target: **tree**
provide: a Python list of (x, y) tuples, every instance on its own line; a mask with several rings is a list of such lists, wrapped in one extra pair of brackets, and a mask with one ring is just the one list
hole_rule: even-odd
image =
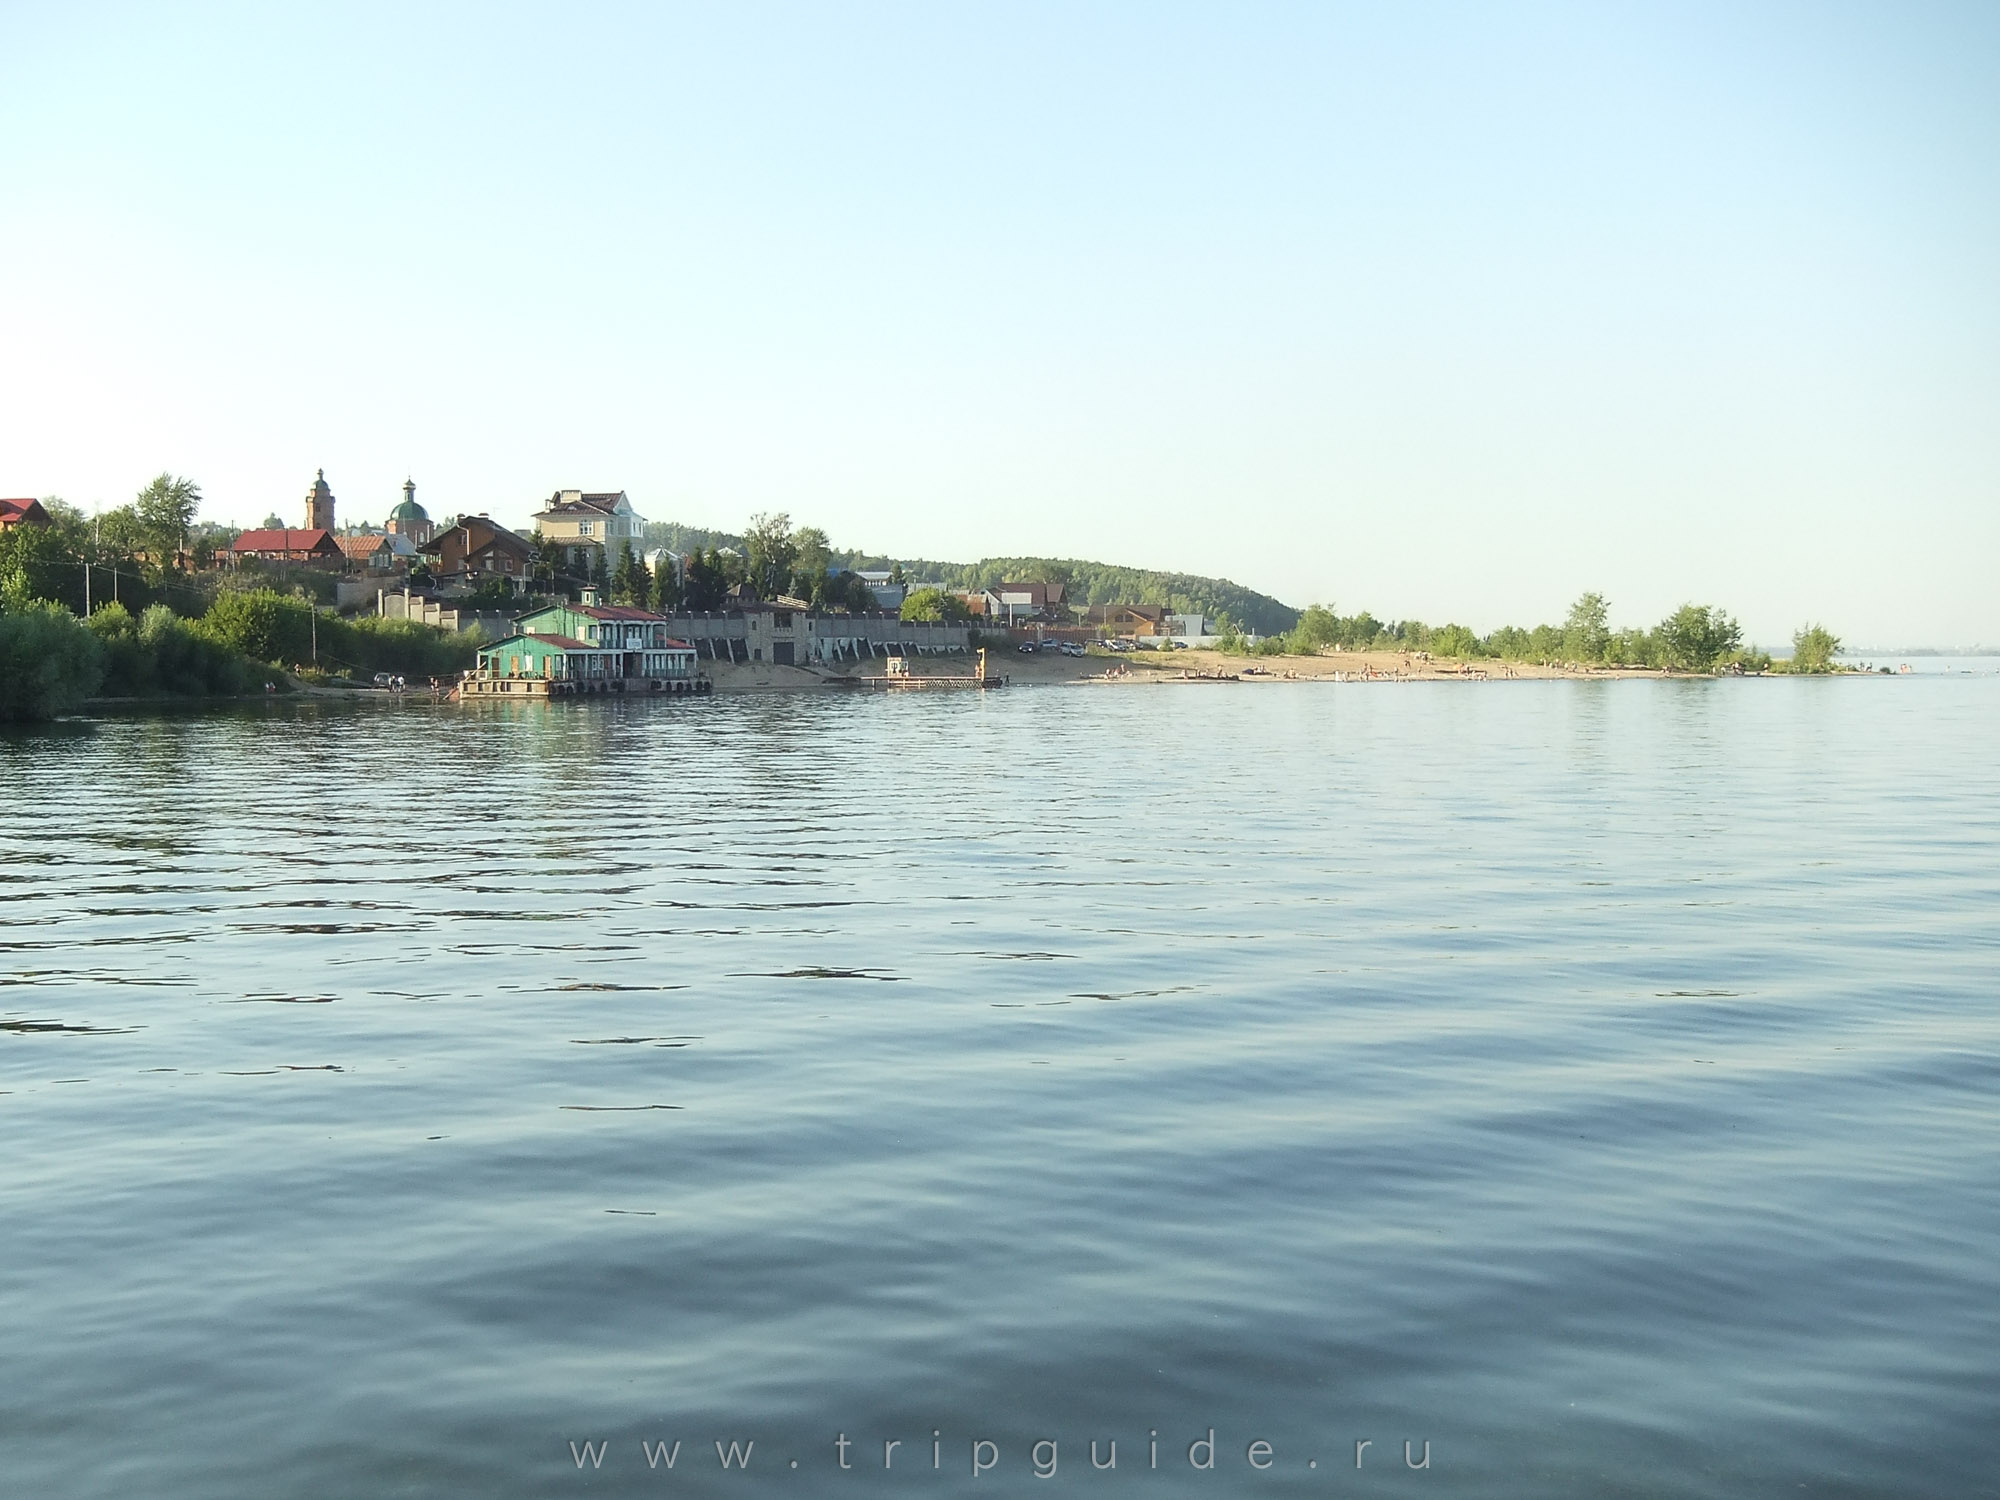
[(91, 543), (92, 518), (78, 507), (56, 496), (42, 496), (41, 503), (52, 519), (51, 531), (59, 538), (62, 550), (71, 558), (83, 558)]
[(669, 555), (662, 558), (658, 567), (653, 571), (651, 605), (659, 613), (672, 613), (680, 609), (683, 603), (682, 569), (686, 561)]
[(58, 528), (22, 525), (0, 530), (0, 583), (25, 602), (34, 599), (81, 603), (80, 599), (71, 601), (70, 594), (80, 594), (81, 571), (66, 553)]
[(566, 548), (556, 539), (537, 528), (533, 538), (532, 576), (544, 581), (548, 594), (555, 594), (557, 577), (566, 570)]
[(749, 530), (746, 534), (747, 572), (745, 580), (764, 598), (770, 598), (789, 589), (797, 562), (799, 548), (787, 513), (760, 513), (752, 516)]
[(92, 528), (99, 560), (130, 558), (134, 553), (148, 549), (149, 539), (145, 526), (140, 519), (135, 505), (125, 505), (104, 511), (95, 518)]
[(230, 591), (218, 595), (200, 622), (206, 632), (236, 651), (255, 660), (272, 663), (300, 660), (310, 653), (315, 624), (307, 601), (286, 597), (268, 589)]
[(1841, 648), (1841, 641), (1819, 624), (1812, 622), (1793, 635), (1792, 671), (1811, 674), (1825, 674), (1834, 671), (1834, 658)]
[(1298, 654), (1313, 655), (1338, 644), (1340, 633), (1340, 622), (1333, 610), (1326, 606), (1316, 604), (1308, 607), (1301, 615), (1298, 623), (1290, 633), (1288, 643), (1291, 650)]
[(1467, 658), (1478, 654), (1478, 640), (1466, 625), (1448, 624), (1429, 631), (1427, 639), (1427, 648), (1440, 655), (1458, 658)]
[(1578, 662), (1602, 662), (1611, 637), (1608, 622), (1608, 605), (1604, 596), (1595, 592), (1585, 592), (1572, 606), (1563, 630), (1562, 650), (1567, 659)]
[(831, 549), (824, 531), (816, 527), (802, 527), (792, 537), (794, 552), (792, 592), (819, 607), (829, 601), (829, 585), (831, 578)]
[(1656, 636), (1666, 665), (1690, 672), (1711, 672), (1739, 647), (1741, 640), (1740, 626), (1720, 609), (1688, 603), (1682, 606), (1658, 626)]
[(205, 571), (215, 566), (218, 555), (226, 556), (241, 532), (238, 528), (214, 522), (203, 522), (194, 527), (189, 544), (196, 571)]
[[(1660, 643), (1654, 634), (1637, 627), (1627, 627), (1613, 635), (1607, 644), (1606, 659), (1610, 664), (1620, 666), (1658, 666), (1664, 664)], [(1546, 627), (1538, 627), (1537, 634)]]
[(900, 618), (905, 621), (946, 621), (956, 623), (964, 622), (971, 617), (964, 600), (935, 588), (926, 588), (914, 591), (906, 597), (901, 607)]
[(642, 559), (636, 556), (628, 540), (621, 541), (618, 562), (612, 577), (610, 588), (613, 601), (622, 604), (645, 606), (651, 593), (650, 573)]
[(705, 555), (698, 548), (687, 567), (683, 588), (683, 603), (688, 610), (704, 612), (718, 610), (723, 606), (727, 585), (720, 562), (713, 549)]
[(194, 524), (194, 513), (202, 507), (202, 491), (196, 482), (168, 474), (157, 474), (131, 504), (140, 534), (158, 572), (170, 572), (176, 565), (176, 555), (188, 542), (188, 528)]

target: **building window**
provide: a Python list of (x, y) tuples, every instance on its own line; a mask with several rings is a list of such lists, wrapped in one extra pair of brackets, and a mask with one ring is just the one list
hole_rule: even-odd
[(594, 523), (587, 521), (580, 521), (577, 523), (579, 536), (592, 536)]

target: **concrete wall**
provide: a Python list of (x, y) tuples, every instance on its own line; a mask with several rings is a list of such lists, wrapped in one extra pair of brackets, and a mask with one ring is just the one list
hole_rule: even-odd
[(774, 662), (780, 645), (790, 645), (793, 664), (800, 666), (843, 663), (871, 657), (960, 653), (970, 648), (967, 625), (903, 621), (891, 614), (822, 614), (799, 611), (750, 610), (746, 611), (679, 612), (670, 616), (669, 634), (693, 643), (702, 659)]
[(378, 584), (378, 612), (383, 618), (412, 620), (446, 630), (455, 631), (460, 628), (458, 610), (440, 605), (436, 600), (411, 594), (406, 590), (389, 591), (380, 589)]
[(435, 600), (409, 594), (406, 590), (378, 591), (378, 611), (383, 618), (408, 619), (450, 632), (479, 628), (488, 640), (498, 640), (514, 632), (514, 614), (504, 611), (464, 611)]
[(698, 660), (748, 661), (744, 615), (740, 612), (698, 612), (682, 611), (669, 614), (668, 636), (688, 641), (695, 647)]
[(811, 661), (838, 664), (876, 656), (907, 656), (963, 653), (969, 649), (969, 626), (942, 622), (906, 622), (891, 614), (812, 616)]
[(383, 588), (383, 573), (372, 570), (368, 573), (338, 577), (335, 582), (335, 608), (343, 614), (356, 610), (377, 599)]

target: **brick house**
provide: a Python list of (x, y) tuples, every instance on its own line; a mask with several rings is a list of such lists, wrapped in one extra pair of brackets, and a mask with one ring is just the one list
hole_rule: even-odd
[(471, 589), (498, 578), (508, 581), (517, 592), (525, 587), (535, 554), (532, 543), (483, 515), (461, 517), (454, 525), (439, 531), (420, 547), (439, 584), (461, 584)]

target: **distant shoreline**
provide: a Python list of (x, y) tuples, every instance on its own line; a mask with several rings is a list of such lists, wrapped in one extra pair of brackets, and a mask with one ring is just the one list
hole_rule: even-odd
[[(1240, 656), (1202, 649), (1093, 654), (1082, 658), (1039, 652), (1030, 655), (993, 649), (988, 658), (990, 674), (1023, 685), (1105, 685), (1241, 682), (1476, 682), (1623, 680), (1703, 680), (1718, 675), (1642, 667), (1575, 667), (1483, 659), (1426, 659), (1421, 652), (1343, 651), (1314, 656)], [(208, 697), (92, 698), (69, 718), (99, 714), (189, 713), (261, 702), (411, 704), (436, 702), (427, 683), (398, 693), (372, 687), (332, 687), (300, 682), (283, 693)], [(886, 660), (877, 658), (840, 669), (800, 667), (756, 662), (702, 664), (717, 696), (819, 691), (885, 676)], [(968, 674), (968, 656), (909, 658), (913, 677), (962, 677)], [(1845, 666), (1830, 677), (1857, 678), (1910, 675)], [(1787, 673), (1745, 673), (1745, 677), (1791, 678)], [(1903, 656), (1951, 657), (1959, 653), (1936, 651)]]
[[(1254, 683), (1281, 681), (1404, 682), (1705, 679), (1713, 675), (1643, 667), (1572, 667), (1490, 659), (1440, 659), (1409, 651), (1342, 651), (1313, 656), (1239, 656), (1206, 649), (1096, 653), (1081, 658), (1044, 652), (1030, 654), (992, 649), (988, 657), (988, 673), (1020, 684), (1124, 684), (1230, 680)], [(718, 696), (750, 692), (807, 691), (884, 676), (884, 661), (877, 659), (841, 669), (802, 668), (761, 663), (704, 663)], [(966, 657), (910, 658), (910, 674), (920, 677), (965, 676)], [(1881, 676), (1855, 668), (1828, 674), (1841, 677)], [(1750, 673), (1744, 676), (1788, 676), (1792, 674)]]

